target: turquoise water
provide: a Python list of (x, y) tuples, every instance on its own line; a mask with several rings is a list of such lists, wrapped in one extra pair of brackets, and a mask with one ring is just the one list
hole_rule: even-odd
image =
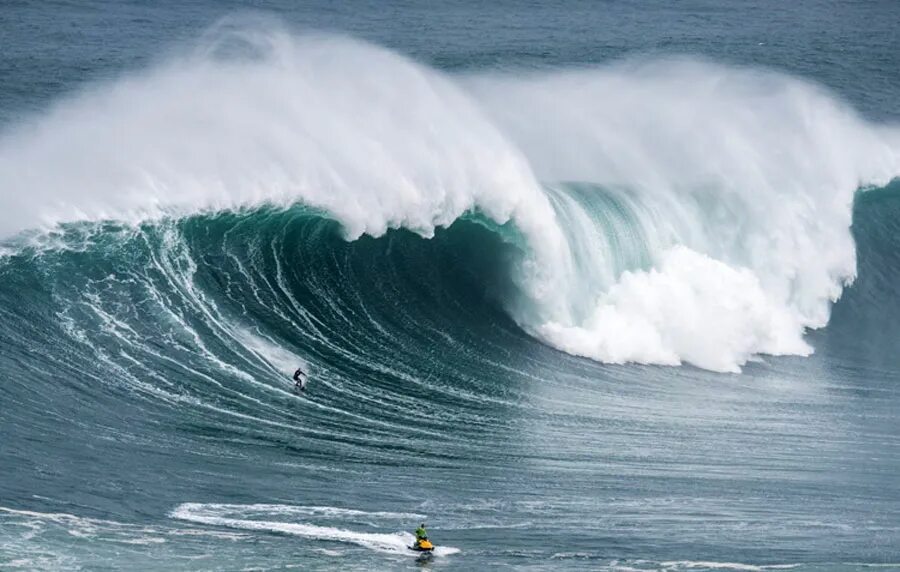
[[(900, 454), (897, 269), (900, 167), (898, 6), (893, 3), (690, 3), (441, 4), (307, 3), (7, 3), (0, 7), (0, 126), (0, 568), (48, 570), (459, 569), (588, 570), (853, 570), (900, 566)], [(405, 547), (424, 520), (439, 551), (424, 562)], [(290, 374), (301, 364), (312, 373), (308, 392), (294, 393)]]

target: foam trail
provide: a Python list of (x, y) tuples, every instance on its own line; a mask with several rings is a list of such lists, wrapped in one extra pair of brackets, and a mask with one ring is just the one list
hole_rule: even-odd
[[(302, 523), (257, 520), (239, 517), (243, 515), (267, 512), (277, 515), (288, 515), (301, 514), (311, 516), (319, 515), (333, 518), (367, 516), (375, 518), (414, 516), (401, 513), (375, 513), (327, 507), (289, 507), (281, 505), (236, 505), (185, 503), (175, 508), (171, 513), (172, 518), (203, 524), (248, 530), (265, 531), (289, 534), (311, 539), (352, 543), (363, 547), (381, 552), (409, 554), (408, 547), (414, 542), (414, 535), (405, 532), (387, 533), (372, 533), (358, 532), (342, 528)], [(460, 551), (452, 547), (436, 547), (435, 555), (450, 555)]]
[[(870, 125), (830, 95), (809, 84), (777, 74), (684, 60), (622, 64), (567, 73), (451, 78), (374, 45), (328, 36), (296, 36), (270, 23), (237, 28), (228, 20), (207, 34), (192, 52), (147, 72), (87, 91), (0, 137), (0, 234), (11, 235), (26, 229), (72, 221), (135, 220), (267, 204), (306, 204), (340, 221), (349, 239), (402, 226), (426, 236), (475, 209), (501, 224), (511, 220), (528, 243), (512, 273), (520, 293), (505, 301), (512, 316), (528, 331), (560, 349), (603, 361), (675, 364), (686, 361), (712, 370), (733, 371), (757, 354), (809, 354), (803, 332), (826, 324), (831, 304), (855, 275), (855, 250), (849, 230), (853, 194), (861, 184), (884, 184), (900, 172), (900, 137), (896, 128)], [(616, 195), (629, 222), (612, 225), (609, 213), (597, 212), (597, 196)], [(629, 240), (639, 241), (637, 260), (620, 252)], [(590, 183), (591, 193), (573, 194), (570, 181)]]

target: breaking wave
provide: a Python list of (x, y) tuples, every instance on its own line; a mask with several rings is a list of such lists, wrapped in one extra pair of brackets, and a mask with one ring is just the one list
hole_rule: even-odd
[[(851, 230), (854, 197), (860, 189), (885, 186), (900, 173), (900, 128), (870, 123), (816, 85), (777, 73), (689, 59), (643, 60), (570, 71), (447, 75), (382, 48), (342, 37), (295, 34), (269, 22), (243, 27), (225, 20), (195, 45), (146, 71), (93, 87), (54, 106), (40, 117), (6, 130), (0, 139), (0, 225), (5, 299), (14, 300), (32, 283), (42, 284), (52, 313), (73, 340), (99, 347), (96, 337), (112, 336), (117, 347), (162, 352), (140, 341), (152, 332), (171, 343), (171, 361), (187, 352), (224, 363), (214, 345), (231, 342), (246, 359), (291, 367), (299, 353), (273, 341), (310, 336), (358, 361), (358, 340), (334, 326), (339, 322), (366, 324), (366, 335), (390, 335), (411, 325), (456, 342), (488, 310), (506, 314), (524, 331), (561, 350), (604, 362), (678, 365), (685, 362), (710, 370), (735, 372), (758, 355), (808, 355), (812, 350), (804, 333), (827, 324), (832, 304), (856, 275), (856, 252)], [(104, 357), (122, 367), (120, 353), (106, 351)], [(22, 317), (8, 309), (5, 329)], [(150, 390), (185, 397), (163, 384)]]

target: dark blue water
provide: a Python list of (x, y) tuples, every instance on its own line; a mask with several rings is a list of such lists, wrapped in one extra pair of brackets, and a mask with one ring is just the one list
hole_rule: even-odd
[[(896, 121), (900, 96), (900, 4), (893, 2), (678, 2), (464, 3), (19, 2), (0, 5), (0, 410), (0, 568), (45, 570), (468, 569), (564, 570), (857, 569), (900, 566), (900, 395), (898, 253), (900, 138)], [(439, 551), (425, 561), (405, 548), (423, 520)], [(312, 373), (309, 392), (295, 393), (289, 374), (301, 364)]]

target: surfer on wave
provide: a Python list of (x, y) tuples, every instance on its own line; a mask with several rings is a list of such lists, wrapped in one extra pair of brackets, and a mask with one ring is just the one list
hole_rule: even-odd
[(293, 375), (293, 379), (295, 382), (295, 390), (305, 391), (308, 384), (308, 375), (301, 369), (303, 368), (298, 368)]

